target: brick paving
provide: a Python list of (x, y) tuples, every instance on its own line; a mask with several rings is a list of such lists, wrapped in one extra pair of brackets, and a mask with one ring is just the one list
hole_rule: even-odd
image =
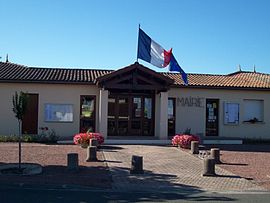
[[(103, 160), (103, 153), (98, 150), (97, 156), (99, 160), (98, 162), (86, 162), (86, 149), (83, 149), (75, 145), (50, 145), (30, 143), (22, 143), (22, 163), (37, 163), (43, 166), (43, 174), (29, 176), (7, 175), (0, 175), (0, 184), (31, 185), (37, 184), (49, 187), (71, 187), (76, 186), (100, 188), (106, 189), (111, 187), (111, 176), (106, 164)], [(18, 143), (0, 143), (0, 165), (8, 163), (18, 163)], [(80, 167), (78, 172), (72, 172), (67, 170), (67, 153), (78, 153), (79, 157), (79, 163)]]
[[(55, 187), (57, 185), (61, 187), (75, 186), (90, 187), (104, 189), (112, 189), (118, 191), (137, 190), (141, 191), (154, 190), (170, 191), (177, 190), (191, 190), (195, 192), (203, 190), (218, 191), (264, 191), (264, 188), (270, 189), (269, 173), (270, 155), (268, 146), (262, 147), (247, 146), (243, 145), (232, 148), (221, 149), (221, 161), (225, 164), (219, 165), (216, 169), (217, 177), (201, 177), (203, 164), (202, 160), (190, 154), (186, 151), (172, 147), (166, 146), (124, 145), (103, 146), (101, 150), (97, 153), (99, 162), (85, 162), (86, 156), (86, 150), (74, 145), (50, 145), (22, 143), (22, 162), (27, 163), (40, 163), (43, 167), (43, 173), (35, 176), (22, 176), (0, 175), (0, 184), (41, 184)], [(0, 143), (0, 165), (8, 163), (16, 163), (18, 160), (18, 147), (16, 143)], [(141, 175), (130, 175), (129, 173), (132, 155), (143, 155), (145, 174)], [(67, 153), (79, 153), (79, 159), (80, 169), (78, 173), (73, 173), (66, 170)], [(251, 182), (241, 177), (252, 179)]]
[[(219, 166), (230, 171), (235, 174), (249, 179), (253, 182), (269, 190), (270, 190), (270, 145), (254, 144), (252, 145), (248, 144), (243, 145), (217, 145), (221, 150), (221, 161), (225, 164)], [(212, 146), (206, 146), (209, 148)]]
[[(158, 190), (162, 189), (171, 191), (181, 189), (201, 190), (220, 191), (265, 191), (265, 189), (220, 167), (216, 167), (216, 172), (219, 177), (202, 177), (203, 161), (200, 159), (184, 151), (174, 147), (162, 146), (123, 145), (115, 146), (104, 148), (103, 151), (106, 161), (111, 171), (113, 181), (112, 188), (119, 191), (134, 190), (144, 191), (149, 190)], [(133, 155), (143, 156), (143, 161), (145, 173), (141, 175), (133, 175), (129, 174), (132, 154)]]

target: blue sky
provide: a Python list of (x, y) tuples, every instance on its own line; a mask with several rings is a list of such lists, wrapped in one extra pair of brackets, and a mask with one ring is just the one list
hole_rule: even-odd
[[(242, 70), (252, 71), (255, 64), (258, 72), (270, 73), (270, 28), (269, 24), (270, 14), (270, 1), (264, 0), (174, 0), (169, 1), (159, 0), (53, 0), (23, 0), (0, 0), (0, 51), (1, 61), (5, 61), (6, 52), (11, 62), (30, 66), (45, 67), (66, 67), (112, 69), (117, 69), (136, 62), (138, 30), (139, 22), (143, 30), (153, 39), (166, 49), (173, 48), (173, 52), (178, 62), (187, 73), (202, 73), (225, 74), (238, 70), (238, 64), (242, 65)], [(155, 70), (160, 70), (140, 60), (139, 62)]]

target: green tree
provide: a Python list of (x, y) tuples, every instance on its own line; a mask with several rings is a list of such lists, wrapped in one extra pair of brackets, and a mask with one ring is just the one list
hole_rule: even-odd
[(22, 128), (22, 121), (25, 114), (27, 110), (28, 96), (26, 93), (22, 92), (22, 91), (18, 94), (17, 90), (13, 96), (13, 109), (12, 109), (15, 114), (16, 119), (17, 118), (19, 126), (19, 161), (19, 170), (21, 170), (21, 148)]

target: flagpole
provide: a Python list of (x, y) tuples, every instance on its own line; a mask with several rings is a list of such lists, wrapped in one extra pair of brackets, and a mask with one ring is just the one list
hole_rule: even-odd
[(137, 54), (136, 61), (138, 64), (138, 59), (139, 45), (139, 35), (140, 27), (140, 23), (139, 23), (138, 36), (137, 49)]

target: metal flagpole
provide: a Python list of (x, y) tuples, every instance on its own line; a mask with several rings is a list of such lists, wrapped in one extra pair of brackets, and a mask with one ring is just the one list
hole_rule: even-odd
[(138, 64), (138, 60), (139, 46), (139, 38), (140, 26), (140, 22), (139, 24), (138, 34), (138, 38), (137, 51), (137, 56), (136, 61)]

